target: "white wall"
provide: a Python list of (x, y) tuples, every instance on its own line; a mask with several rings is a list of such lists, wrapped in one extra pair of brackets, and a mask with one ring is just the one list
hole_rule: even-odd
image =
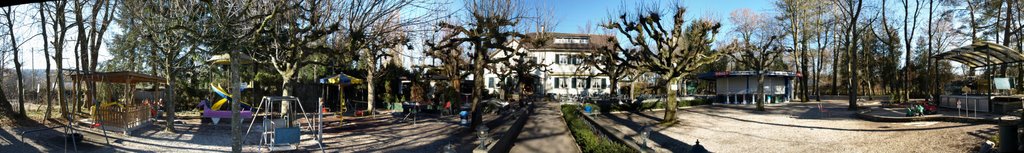
[[(738, 76), (740, 77), (735, 77), (717, 78), (716, 82), (716, 86), (717, 94), (756, 94), (758, 85), (757, 81), (758, 77), (756, 76)], [(765, 77), (765, 94), (785, 94), (786, 85), (785, 82), (785, 78), (781, 77)]]
[[(601, 75), (599, 70), (585, 67), (581, 64), (564, 64), (556, 63), (556, 57), (559, 55), (577, 55), (585, 58), (587, 55), (581, 51), (559, 50), (532, 50), (520, 49), (519, 52), (529, 52), (529, 56), (536, 58), (537, 62), (547, 65), (546, 72), (537, 71), (532, 74), (540, 77), (543, 83), (543, 88), (538, 91), (542, 93), (565, 95), (576, 95), (586, 93), (593, 94), (591, 93), (609, 94), (611, 90), (609, 88), (611, 83), (607, 76)], [(487, 91), (493, 93), (499, 91), (496, 87), (489, 86), (490, 78), (494, 78), (495, 82), (498, 82), (498, 76), (489, 70), (485, 70), (485, 83)], [(571, 83), (571, 78), (577, 78), (577, 83), (581, 85), (577, 87), (554, 87), (555, 78), (563, 78), (569, 83)], [(580, 79), (587, 78), (587, 76), (593, 76), (589, 90), (582, 87), (583, 81)], [(494, 56), (496, 59), (504, 56), (499, 54)], [(601, 88), (602, 79), (604, 83), (604, 88)], [(513, 48), (518, 44), (512, 43)], [(567, 83), (561, 81), (559, 83)]]

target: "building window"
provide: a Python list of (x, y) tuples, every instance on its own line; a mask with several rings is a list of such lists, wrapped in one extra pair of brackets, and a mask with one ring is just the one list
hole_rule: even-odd
[(488, 87), (494, 88), (495, 86), (495, 78), (491, 77), (492, 78), (488, 78)]
[(577, 84), (577, 78), (572, 78), (571, 82), (572, 80), (572, 87), (570, 88), (577, 88), (578, 87)]
[(559, 78), (555, 78), (554, 81), (554, 88), (559, 88), (560, 86), (560, 80)]
[(603, 89), (608, 87), (608, 84), (607, 79), (602, 78), (601, 81), (601, 88)]
[(585, 80), (584, 88), (592, 88), (597, 84), (592, 83), (592, 79), (588, 78), (586, 79)]
[(589, 44), (589, 39), (585, 37), (567, 37), (565, 38), (556, 38), (554, 41), (555, 44)]

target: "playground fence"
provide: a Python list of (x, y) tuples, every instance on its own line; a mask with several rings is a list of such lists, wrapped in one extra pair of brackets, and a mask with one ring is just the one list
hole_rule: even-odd
[(151, 113), (151, 107), (144, 105), (138, 106), (112, 107), (101, 108), (93, 115), (93, 119), (102, 126), (105, 130), (122, 132), (126, 134), (133, 130), (146, 126), (150, 123)]

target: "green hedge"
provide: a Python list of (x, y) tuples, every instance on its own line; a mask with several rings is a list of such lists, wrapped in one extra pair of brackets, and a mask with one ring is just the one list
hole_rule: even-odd
[(581, 114), (579, 112), (579, 106), (573, 105), (563, 105), (562, 108), (563, 117), (568, 125), (571, 132), (575, 138), (577, 144), (581, 147), (583, 152), (588, 153), (634, 153), (638, 151), (625, 145), (603, 138), (597, 135), (589, 128), (584, 119), (580, 118)]

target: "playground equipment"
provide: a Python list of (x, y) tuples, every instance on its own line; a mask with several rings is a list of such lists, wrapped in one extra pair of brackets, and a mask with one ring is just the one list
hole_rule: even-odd
[[(233, 113), (229, 110), (218, 110), (212, 109), (206, 101), (200, 103), (200, 106), (204, 109), (203, 113), (203, 117), (211, 118), (212, 121), (214, 125), (218, 124), (220, 119), (223, 118), (231, 118)], [(252, 118), (253, 112), (248, 109), (242, 109), (244, 110), (240, 110), (240, 117), (241, 119)]]
[[(111, 101), (99, 103), (95, 95), (95, 89), (87, 89), (94, 91), (89, 93), (93, 99), (92, 100), (86, 99), (86, 101), (92, 101), (96, 104), (90, 108), (91, 115), (90, 118), (79, 120), (81, 122), (98, 127), (106, 131), (117, 131), (126, 134), (134, 130), (150, 124), (151, 122), (153, 106), (147, 103), (143, 103), (136, 101), (135, 90), (137, 83), (154, 83), (159, 84), (164, 82), (164, 79), (158, 77), (132, 72), (93, 72), (95, 73), (70, 75), (75, 82), (108, 83), (125, 84), (122, 99), (115, 98)], [(111, 93), (110, 96), (116, 96)]]
[[(233, 96), (229, 94), (222, 88), (218, 85), (212, 83), (210, 84), (211, 90), (216, 94), (223, 98), (214, 103), (211, 107), (211, 109), (216, 110), (220, 110), (221, 106), (228, 103), (233, 97)], [(251, 106), (251, 105), (245, 102), (241, 101), (243, 108)], [(244, 86), (239, 87), (242, 88), (239, 90), (244, 90), (247, 88)]]
[[(340, 74), (330, 76), (328, 77), (319, 79), (319, 83), (327, 85), (335, 85), (338, 87), (339, 99), (339, 105), (340, 103), (339, 109), (335, 112), (338, 112), (337, 116), (340, 122), (344, 121), (343, 115), (340, 114), (347, 111), (346, 102), (344, 95), (344, 87), (349, 85), (358, 84), (362, 84), (363, 81), (361, 79), (355, 78), (343, 73), (338, 73)], [(324, 91), (323, 97), (326, 97), (326, 90), (322, 90)], [(322, 112), (324, 109), (318, 109)], [(339, 124), (342, 125), (344, 124)]]
[[(221, 108), (237, 97), (241, 97), (240, 95), (236, 96), (231, 95), (218, 84), (210, 83), (209, 85), (211, 90), (216, 94), (221, 97), (221, 99), (211, 104), (210, 104), (205, 101), (199, 105), (204, 109), (202, 116), (210, 119), (216, 126), (221, 118), (232, 118), (232, 110), (222, 110)], [(229, 65), (232, 59), (229, 54), (224, 54), (220, 55), (216, 55), (207, 60), (208, 63), (215, 65)], [(252, 118), (253, 114), (252, 109), (250, 104), (239, 100), (242, 109), (239, 111), (241, 119)], [(237, 58), (239, 64), (250, 64), (254, 62), (253, 58), (243, 55)], [(242, 85), (238, 87), (240, 92), (248, 87)]]
[[(256, 127), (258, 131), (261, 131), (261, 138), (259, 144), (258, 152), (262, 152), (265, 147), (271, 152), (297, 150), (301, 140), (301, 124), (296, 127), (292, 127), (292, 122), (296, 121), (295, 116), (295, 107), (285, 108), (289, 110), (287, 114), (273, 115), (271, 111), (274, 110), (274, 106), (298, 106), (298, 110), (302, 112), (303, 119), (306, 119), (307, 127), (304, 127), (309, 131), (313, 131), (314, 136), (318, 141), (317, 145), (323, 153), (322, 136), (322, 111), (317, 111), (317, 118), (310, 118), (304, 110), (301, 102), (298, 98), (291, 96), (264, 96), (256, 108), (256, 112), (263, 111), (262, 121), (261, 125)], [(246, 137), (253, 130), (257, 116), (253, 116), (253, 120), (246, 131)], [(284, 103), (292, 103), (288, 105), (280, 105)], [(314, 126), (314, 120), (317, 120), (316, 123)], [(322, 109), (322, 105), (318, 106)]]
[[(220, 118), (231, 118), (232, 111), (228, 110), (221, 110), (220, 107), (227, 103), (233, 96), (229, 94), (226, 94), (222, 88), (216, 85), (211, 83), (210, 86), (213, 91), (218, 95), (219, 95), (223, 98), (221, 99), (211, 105), (205, 101), (200, 104), (204, 109), (203, 113), (203, 117), (210, 118), (215, 125), (219, 123)], [(242, 119), (251, 118), (252, 116), (251, 105), (242, 101), (242, 110), (240, 110), (240, 115)]]

